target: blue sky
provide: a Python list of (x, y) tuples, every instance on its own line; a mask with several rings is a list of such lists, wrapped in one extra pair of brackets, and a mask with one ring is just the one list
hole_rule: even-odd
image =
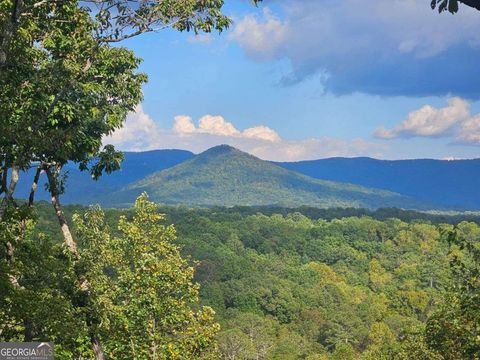
[(126, 127), (115, 134), (109, 140), (124, 150), (142, 150), (158, 148), (183, 148), (197, 152), (219, 143), (228, 143), (265, 159), (280, 160), (297, 160), (336, 156), (368, 156), (391, 159), (412, 158), (472, 158), (480, 156), (480, 93), (478, 60), (480, 53), (480, 13), (463, 6), (458, 14), (439, 14), (430, 10), (428, 1), (420, 0), (363, 1), (357, 0), (270, 0), (255, 9), (248, 1), (227, 0), (224, 11), (234, 19), (234, 25), (225, 33), (197, 36), (168, 30), (139, 37), (123, 43), (144, 59), (141, 69), (149, 75), (149, 82), (144, 88), (144, 102), (127, 119)]

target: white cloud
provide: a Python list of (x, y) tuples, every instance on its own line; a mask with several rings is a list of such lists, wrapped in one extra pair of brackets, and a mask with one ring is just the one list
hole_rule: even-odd
[(184, 115), (178, 115), (174, 119), (173, 131), (179, 134), (188, 134), (197, 133), (231, 137), (240, 137), (256, 139), (261, 139), (274, 142), (280, 140), (279, 135), (272, 129), (263, 125), (245, 129), (243, 132), (239, 131), (232, 123), (227, 121), (221, 116), (206, 115), (200, 118), (197, 129), (191, 117)]
[(185, 134), (192, 133), (196, 131), (196, 129), (191, 117), (189, 116), (183, 115), (179, 115), (174, 118), (174, 120), (173, 131), (180, 134)]
[(228, 122), (221, 116), (206, 115), (199, 119), (199, 123), (198, 132), (214, 135), (225, 136), (236, 136), (240, 134), (239, 130), (234, 127), (232, 123)]
[(390, 130), (381, 127), (376, 130), (374, 135), (379, 138), (388, 139), (418, 137), (427, 137), (432, 138), (443, 137), (452, 138), (452, 143), (461, 144), (480, 145), (480, 114), (475, 115), (471, 115), (469, 103), (461, 98), (456, 97), (448, 99), (448, 106), (439, 109), (435, 108), (430, 105), (426, 105), (417, 110), (411, 112), (405, 120)]
[(480, 145), (480, 114), (468, 119), (462, 123), (457, 135), (456, 141), (459, 143)]
[(173, 148), (189, 150), (198, 153), (218, 144), (228, 144), (266, 160), (285, 161), (292, 161), (313, 159), (338, 156), (350, 157), (355, 156), (365, 156), (382, 157), (387, 147), (360, 139), (349, 141), (327, 137), (298, 140), (283, 140), (276, 131), (264, 125), (255, 126), (241, 131), (221, 116), (206, 115), (199, 119), (197, 126), (190, 116), (180, 115), (175, 117), (172, 129), (163, 129), (139, 106), (135, 112), (128, 115), (125, 126), (110, 136), (104, 139), (104, 143), (109, 143), (125, 151), (141, 151), (166, 148)]
[(406, 119), (392, 130), (388, 130), (382, 127), (376, 130), (375, 135), (380, 138), (391, 139), (401, 137), (412, 137), (416, 136), (423, 137), (437, 137), (449, 135), (452, 129), (458, 124), (463, 122), (468, 119), (470, 115), (468, 102), (458, 97), (448, 99), (448, 106), (443, 108), (438, 109), (428, 105), (426, 105), (410, 113)]
[(127, 148), (133, 151), (139, 151), (143, 149), (145, 144), (155, 142), (155, 137), (163, 131), (154, 120), (147, 114), (143, 110), (142, 106), (138, 105), (135, 111), (128, 114), (123, 127), (117, 130), (110, 136), (105, 138), (105, 142)]
[(287, 33), (289, 32), (289, 27), (287, 23), (283, 22), (277, 17), (276, 18), (267, 6), (263, 10), (263, 19), (260, 20), (256, 15), (251, 14), (246, 16), (240, 21), (236, 25), (234, 29), (230, 34), (230, 38), (236, 41), (252, 56), (264, 59), (269, 59), (276, 56), (278, 49), (286, 40)]
[(334, 157), (345, 157), (368, 156), (378, 158), (382, 158), (387, 147), (367, 141), (363, 139), (356, 139), (349, 141), (328, 137), (315, 138), (295, 141), (282, 140), (274, 144), (265, 144), (257, 143), (250, 147), (245, 148), (245, 151), (249, 152), (263, 159), (282, 161), (295, 161)]
[(463, 60), (479, 53), (480, 35), (480, 24), (477, 11), (462, 5), (458, 15), (439, 14), (431, 9), (427, 0), (344, 0), (340, 1), (322, 0), (278, 0), (272, 2), (272, 9), (279, 10), (277, 16), (265, 6), (262, 14), (254, 15), (250, 14), (237, 21), (229, 37), (239, 44), (249, 56), (257, 60), (289, 59), (292, 66), (292, 73), (286, 75), (286, 83), (295, 83), (318, 73), (325, 73), (329, 77), (324, 82), (326, 89), (338, 94), (346, 94), (358, 91), (367, 93), (387, 95), (421, 95), (455, 93), (475, 96), (479, 94), (475, 81), (471, 77), (477, 66), (475, 62)]
[(277, 132), (268, 127), (261, 125), (262, 126), (257, 126), (250, 128), (247, 129), (242, 132), (243, 136), (247, 138), (258, 139), (266, 140), (272, 142), (277, 142), (281, 141), (281, 139)]

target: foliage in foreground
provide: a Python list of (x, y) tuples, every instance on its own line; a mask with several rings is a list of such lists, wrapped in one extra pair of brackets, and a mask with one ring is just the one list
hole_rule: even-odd
[(449, 234), (449, 239), (452, 244), (450, 266), (453, 280), (447, 289), (444, 300), (439, 309), (431, 317), (427, 323), (426, 339), (431, 348), (438, 349), (446, 359), (480, 359), (480, 229), (475, 226), (469, 226), (460, 233), (456, 229)]
[[(158, 213), (155, 205), (147, 201), (146, 196), (142, 196), (136, 201), (133, 219), (119, 218), (118, 231), (114, 236), (104, 221), (104, 215), (99, 208), (91, 208), (83, 217), (75, 216), (78, 240), (81, 244), (81, 265), (74, 268), (68, 253), (46, 236), (40, 235), (30, 236), (18, 244), (14, 265), (9, 272), (2, 260), (2, 273), (0, 281), (0, 337), (1, 341), (50, 340), (57, 344), (56, 359), (87, 359), (92, 357), (89, 339), (91, 328), (100, 336), (107, 357), (114, 359), (192, 359), (215, 356), (215, 336), (219, 328), (213, 319), (214, 313), (210, 307), (198, 307), (198, 286), (192, 281), (194, 269), (181, 257), (178, 247), (174, 243), (176, 230), (171, 226), (165, 227), (159, 223), (164, 219)], [(79, 277), (89, 283), (88, 294), (79, 291), (76, 282)], [(18, 287), (13, 286), (8, 276), (15, 276), (18, 280)]]

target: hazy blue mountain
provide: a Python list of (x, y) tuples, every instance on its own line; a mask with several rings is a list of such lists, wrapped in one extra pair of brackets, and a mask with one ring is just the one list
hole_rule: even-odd
[(373, 208), (391, 206), (411, 208), (421, 208), (425, 206), (412, 199), (396, 193), (348, 184), (316, 179), (285, 169), (270, 162), (261, 160), (253, 156), (226, 145), (221, 145), (210, 149), (180, 164), (153, 174), (112, 194), (102, 201), (108, 205), (121, 206), (129, 206), (141, 192), (146, 191), (154, 201), (166, 204), (182, 204), (202, 206), (268, 205), (293, 206), (307, 205), (318, 207), (362, 207)]
[[(295, 171), (313, 178), (360, 185), (366, 187), (386, 190), (404, 195), (422, 202), (459, 209), (480, 210), (480, 187), (477, 180), (480, 175), (480, 159), (447, 161), (439, 160), (409, 160), (387, 161), (368, 158), (330, 158), (310, 161), (275, 163), (274, 164), (286, 169)], [(97, 182), (91, 180), (88, 174), (79, 172), (74, 166), (67, 166), (69, 173), (66, 193), (63, 197), (63, 202), (85, 204), (104, 202), (108, 194), (117, 192), (159, 171), (170, 168), (194, 157), (192, 152), (180, 150), (158, 150), (143, 152), (126, 152), (121, 171), (103, 177)], [(26, 197), (30, 187), (24, 176), (18, 187), (18, 196)], [(44, 190), (45, 178), (40, 183), (37, 199), (49, 199), (48, 195)], [(26, 178), (31, 179), (34, 175), (30, 172)], [(284, 200), (279, 199), (278, 203)]]
[(480, 170), (480, 159), (470, 160), (456, 160), (452, 161), (423, 159), (388, 161), (369, 158), (331, 158), (317, 160), (286, 163), (276, 163), (280, 166), (319, 179), (352, 183), (364, 186), (388, 190), (412, 197), (419, 200), (464, 209), (480, 209), (480, 188), (479, 184)]
[[(180, 163), (194, 156), (192, 152), (181, 150), (154, 150), (156, 151), (136, 152), (125, 152), (125, 159), (120, 170), (109, 175), (102, 176), (98, 181), (93, 181), (88, 173), (79, 171), (77, 167), (72, 164), (68, 164), (64, 169), (68, 171), (67, 190), (61, 199), (65, 203), (90, 204), (100, 202), (105, 195), (116, 191), (157, 171), (171, 167)], [(33, 169), (25, 174), (21, 175), (18, 187), (17, 196), (22, 197), (27, 197), (29, 192), (33, 175)], [(46, 200), (50, 198), (45, 190), (46, 177), (43, 173), (39, 186), (39, 189), (36, 196), (37, 200)]]

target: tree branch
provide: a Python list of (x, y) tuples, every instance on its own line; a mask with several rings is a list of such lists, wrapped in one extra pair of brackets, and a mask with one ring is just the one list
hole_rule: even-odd
[(99, 42), (108, 43), (114, 43), (123, 41), (137, 36), (145, 33), (154, 32), (158, 32), (165, 29), (169, 28), (182, 21), (182, 19), (178, 19), (178, 20), (172, 22), (156, 28), (153, 28), (149, 26), (138, 30), (132, 33), (116, 37), (109, 36), (105, 37), (99, 39)]
[(38, 186), (38, 183), (40, 175), (43, 169), (43, 168), (41, 165), (37, 167), (33, 182), (32, 183), (29, 199), (29, 206), (33, 206), (35, 193)]
[(475, 9), (480, 11), (480, 1), (478, 0), (459, 0), (459, 2), (463, 3), (465, 5), (470, 7), (475, 8)]

